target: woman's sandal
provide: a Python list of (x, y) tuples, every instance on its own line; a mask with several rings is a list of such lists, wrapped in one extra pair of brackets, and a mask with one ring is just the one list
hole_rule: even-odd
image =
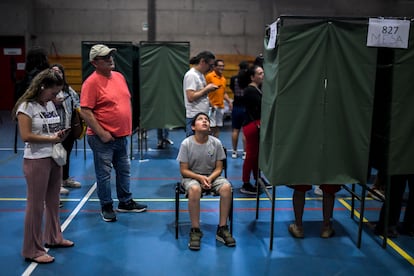
[(46, 254), (33, 258), (25, 258), (25, 261), (30, 262), (34, 262), (40, 264), (46, 264), (54, 262), (55, 258), (47, 254)]
[(47, 248), (65, 248), (72, 247), (74, 246), (74, 242), (70, 241), (71, 240), (67, 240), (63, 239), (61, 243), (57, 244), (50, 244), (46, 243), (45, 246)]

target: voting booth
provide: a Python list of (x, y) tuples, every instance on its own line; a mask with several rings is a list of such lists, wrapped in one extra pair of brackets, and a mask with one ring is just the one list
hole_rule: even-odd
[[(280, 18), (268, 27), (264, 43), (265, 48), (264, 61), (265, 80), (263, 84), (262, 115), (260, 138), (259, 167), (268, 182), (274, 186), (273, 195), (269, 195), (274, 204), (276, 186), (281, 185), (312, 184), (360, 184), (362, 188), (362, 196), (364, 200), (367, 180), (371, 167), (381, 168), (391, 175), (414, 172), (414, 150), (410, 144), (414, 115), (408, 111), (414, 104), (413, 82), (408, 79), (414, 75), (413, 57), (414, 53), (409, 20), (392, 20), (361, 18), (335, 18), (287, 16)], [(389, 49), (392, 53), (392, 70), (382, 81), (390, 84), (390, 89), (386, 91), (380, 87), (377, 78), (382, 67), (377, 63), (383, 48)], [(388, 107), (388, 113), (380, 113), (383, 106)], [(273, 213), (272, 211), (271, 248), (273, 233)], [(375, 100), (380, 97), (381, 101)]]

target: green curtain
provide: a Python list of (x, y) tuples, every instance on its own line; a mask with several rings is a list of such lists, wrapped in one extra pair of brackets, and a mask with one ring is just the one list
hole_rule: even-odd
[(366, 183), (374, 90), (376, 61), (376, 49), (366, 47), (367, 24), (331, 21), (325, 21), (307, 24), (299, 24), (280, 27), (277, 49), (267, 50), (265, 54), (265, 80), (263, 85), (262, 116), (259, 162), (260, 169), (273, 185), (312, 183), (321, 184)]
[(414, 25), (412, 22), (410, 29), (409, 49), (394, 49), (394, 61), (391, 79), (392, 94), (391, 101), (389, 145), (388, 173), (391, 175), (402, 174), (414, 174), (414, 148), (413, 144), (414, 134), (414, 114), (413, 110), (414, 104), (414, 83), (413, 79), (414, 75)]
[(140, 112), (141, 127), (146, 129), (159, 128), (176, 128), (185, 126), (185, 110), (182, 83), (184, 75), (189, 68), (189, 42), (141, 42), (139, 49), (139, 72), (140, 80), (139, 84), (141, 113)]

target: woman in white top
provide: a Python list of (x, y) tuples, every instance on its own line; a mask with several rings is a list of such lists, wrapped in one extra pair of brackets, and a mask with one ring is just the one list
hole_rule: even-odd
[[(23, 166), (23, 170), (27, 185), (27, 202), (24, 227), (24, 237), (22, 254), (26, 261), (41, 263), (53, 263), (54, 258), (46, 253), (45, 247), (70, 247), (74, 245), (73, 241), (65, 240), (61, 232), (59, 216), (59, 194), (62, 176), (62, 168), (51, 157), (53, 144), (60, 142), (68, 135), (68, 130), (60, 130), (60, 119), (52, 101), (63, 87), (63, 79), (54, 70), (46, 69), (38, 74), (32, 81), (28, 89), (18, 100), (12, 112), (12, 117), (17, 118), (21, 138), (25, 142)], [(43, 233), (42, 228), (43, 214), (45, 214), (45, 223)]]

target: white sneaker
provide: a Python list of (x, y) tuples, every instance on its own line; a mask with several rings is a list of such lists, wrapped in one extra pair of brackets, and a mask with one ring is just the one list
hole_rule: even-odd
[(69, 190), (65, 188), (62, 186), (61, 185), (60, 192), (61, 195), (65, 195), (69, 194)]
[(319, 186), (316, 186), (314, 190), (314, 194), (321, 196), (323, 196), (323, 191), (321, 190)]
[(245, 160), (246, 158), (246, 152), (243, 152), (242, 159)]
[(237, 151), (233, 151), (231, 156), (234, 160), (235, 159), (238, 157)]
[(82, 187), (81, 186), (81, 183), (77, 181), (76, 182), (73, 178), (69, 177), (69, 178), (63, 181), (63, 187), (78, 188)]

